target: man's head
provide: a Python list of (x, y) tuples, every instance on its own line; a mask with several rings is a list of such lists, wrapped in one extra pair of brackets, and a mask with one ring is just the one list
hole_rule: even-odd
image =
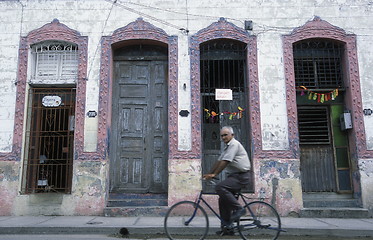
[(226, 126), (222, 128), (220, 132), (221, 138), (224, 143), (228, 143), (234, 136), (233, 128), (229, 126)]

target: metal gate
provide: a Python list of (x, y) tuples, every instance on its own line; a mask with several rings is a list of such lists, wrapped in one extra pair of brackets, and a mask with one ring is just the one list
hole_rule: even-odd
[(23, 171), (24, 175), (22, 184), (24, 193), (53, 192), (58, 192), (71, 193), (72, 174), (74, 135), (75, 107), (75, 88), (31, 88), (29, 92), (29, 101), (26, 137), (26, 147)]
[[(228, 125), (234, 128), (235, 138), (241, 142), (248, 150), (249, 141), (248, 136), (248, 116), (246, 111), (247, 107), (246, 64), (246, 44), (237, 41), (224, 39), (210, 41), (200, 45), (200, 67), (201, 85), (200, 89), (203, 114), (202, 130), (203, 154), (203, 173), (208, 172), (217, 159), (220, 154), (222, 145), (220, 138), (220, 131), (221, 127)], [(232, 90), (232, 100), (216, 100), (215, 93), (216, 89), (228, 89)], [(214, 191), (214, 187), (206, 185), (204, 187), (205, 191)], [(224, 173), (219, 177), (224, 178)]]

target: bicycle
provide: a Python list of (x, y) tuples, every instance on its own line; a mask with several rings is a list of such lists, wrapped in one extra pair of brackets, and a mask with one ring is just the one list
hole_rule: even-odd
[[(212, 194), (201, 191), (195, 201), (181, 201), (170, 207), (165, 216), (164, 225), (165, 233), (170, 240), (183, 239), (187, 235), (189, 239), (205, 239), (209, 231), (209, 219), (205, 210), (201, 205), (202, 201), (220, 221), (222, 220), (218, 213), (213, 209), (203, 197), (203, 195)], [(242, 239), (247, 240), (254, 236), (260, 236), (260, 239), (276, 240), (281, 232), (285, 232), (285, 230), (281, 229), (281, 221), (278, 213), (271, 205), (261, 200), (249, 201), (250, 198), (239, 192), (235, 194), (238, 199), (243, 199), (244, 207), (247, 211), (246, 215), (243, 216), (233, 224), (233, 228), (234, 232), (238, 232)]]

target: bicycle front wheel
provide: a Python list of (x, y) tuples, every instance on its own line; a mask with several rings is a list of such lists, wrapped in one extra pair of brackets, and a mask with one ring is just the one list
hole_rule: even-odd
[(276, 210), (269, 204), (265, 202), (259, 201), (249, 202), (245, 207), (246, 211), (247, 211), (246, 215), (242, 216), (238, 222), (238, 229), (240, 236), (244, 239), (258, 239), (273, 240), (277, 239), (280, 233), (281, 229), (281, 221), (279, 216)]
[(190, 201), (182, 201), (175, 204), (170, 208), (166, 214), (164, 221), (164, 227), (166, 235), (170, 239), (186, 239), (203, 239), (207, 236), (209, 227), (209, 223), (207, 214), (203, 208), (198, 205), (194, 202)]

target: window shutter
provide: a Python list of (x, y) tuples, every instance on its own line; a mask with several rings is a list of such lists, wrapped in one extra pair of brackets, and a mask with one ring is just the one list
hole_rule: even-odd
[(58, 81), (63, 80), (60, 83), (64, 83), (63, 81), (67, 81), (76, 82), (78, 75), (78, 49), (76, 45), (71, 44), (63, 42), (44, 42), (33, 47), (33, 53), (35, 61), (35, 67), (32, 79), (33, 78), (37, 82), (42, 82), (50, 84), (51, 82), (55, 83), (59, 83)]
[(36, 78), (41, 77), (50, 77), (57, 76), (58, 74), (58, 57), (57, 55), (46, 52), (47, 53), (41, 53), (37, 54)]
[(78, 70), (78, 57), (76, 52), (67, 52), (62, 55), (61, 77), (62, 78), (64, 79), (69, 78), (74, 78), (77, 76)]

